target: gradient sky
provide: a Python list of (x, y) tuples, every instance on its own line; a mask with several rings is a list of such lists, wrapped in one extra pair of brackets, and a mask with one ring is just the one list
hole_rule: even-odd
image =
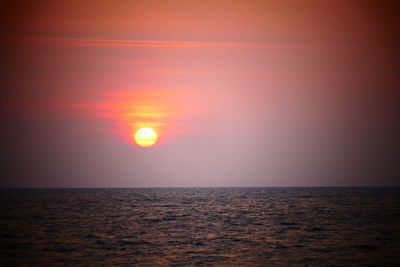
[[(367, 1), (253, 1), (249, 0), (213, 1), (115, 1), (0, 1), (1, 62), (0, 67), (2, 142), (1, 156), (3, 164), (0, 186), (9, 187), (232, 186), (316, 186), (339, 185), (400, 185), (398, 176), (398, 123), (396, 93), (400, 86), (399, 63), (398, 4), (393, 1), (377, 1), (371, 4)], [(132, 131), (143, 126), (155, 127), (160, 137), (159, 144), (150, 148), (140, 148), (132, 141)]]

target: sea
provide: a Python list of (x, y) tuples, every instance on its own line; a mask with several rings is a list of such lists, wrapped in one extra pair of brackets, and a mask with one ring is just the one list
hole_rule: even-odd
[(324, 187), (320, 188), (113, 188), (89, 189), (0, 189), (0, 266), (206, 266), (400, 266), (400, 188), (368, 187)]

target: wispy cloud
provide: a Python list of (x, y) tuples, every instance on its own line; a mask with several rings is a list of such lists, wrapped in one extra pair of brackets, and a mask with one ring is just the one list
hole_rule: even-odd
[(358, 51), (362, 50), (369, 51), (373, 51), (377, 49), (377, 45), (373, 43), (341, 42), (333, 42), (297, 41), (299, 42), (287, 41), (284, 42), (280, 41), (256, 42), (252, 41), (243, 42), (235, 41), (175, 41), (153, 40), (128, 40), (106, 39), (71, 38), (70, 38), (6, 38), (6, 41), (29, 44), (71, 47), (106, 47), (159, 48), (228, 48), (266, 48), (281, 52), (286, 52), (295, 49), (322, 49), (324, 50), (329, 49), (352, 50), (356, 49)]
[(143, 40), (123, 40), (101, 39), (88, 39), (66, 38), (16, 38), (11, 40), (14, 41), (28, 43), (48, 45), (65, 46), (88, 47), (256, 47), (265, 46), (267, 43), (255, 42), (216, 42), (194, 41), (165, 41)]

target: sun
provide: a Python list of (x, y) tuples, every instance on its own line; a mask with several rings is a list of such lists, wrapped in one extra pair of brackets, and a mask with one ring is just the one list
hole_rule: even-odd
[(144, 147), (148, 147), (152, 146), (157, 142), (158, 136), (154, 129), (145, 127), (147, 128), (141, 128), (136, 131), (134, 137), (135, 142), (140, 146)]

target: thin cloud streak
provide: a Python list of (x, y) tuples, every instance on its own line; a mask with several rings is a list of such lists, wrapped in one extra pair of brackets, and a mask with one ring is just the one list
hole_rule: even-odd
[(268, 43), (252, 42), (220, 42), (188, 41), (164, 41), (142, 40), (123, 40), (101, 39), (88, 39), (66, 38), (16, 38), (11, 40), (26, 43), (48, 45), (65, 46), (88, 47), (257, 47), (266, 46)]
[(263, 47), (272, 49), (283, 50), (295, 47), (298, 48), (311, 48), (316, 49), (320, 48), (324, 49), (329, 48), (338, 48), (347, 49), (351, 48), (374, 49), (376, 45), (372, 43), (363, 43), (360, 48), (360, 43), (344, 42), (333, 43), (317, 42), (246, 42), (228, 41), (224, 42), (212, 41), (174, 41), (152, 40), (125, 40), (103, 39), (71, 38), (8, 38), (9, 41), (22, 43), (42, 45), (49, 45), (69, 47), (150, 47), (148, 48), (155, 47), (165, 48), (172, 47), (181, 47), (194, 48), (198, 47), (203, 48), (221, 47), (244, 48)]

